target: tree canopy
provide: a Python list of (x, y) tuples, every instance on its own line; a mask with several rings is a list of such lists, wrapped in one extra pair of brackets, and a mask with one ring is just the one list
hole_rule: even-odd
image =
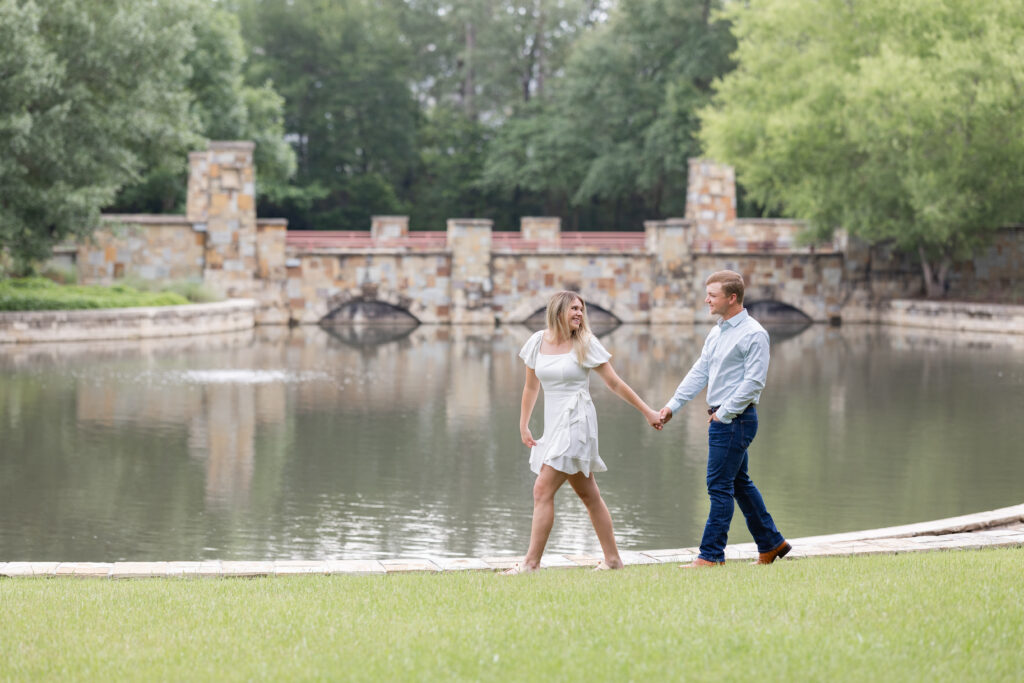
[(708, 155), (738, 167), (740, 208), (809, 219), (820, 236), (840, 226), (870, 241), (889, 241), (919, 256), (934, 294), (953, 258), (976, 248), (994, 228), (1024, 216), (1024, 16), (1011, 0), (858, 0), (749, 0), (290, 0), (0, 0), (0, 134), (7, 148), (0, 158), (0, 243), (25, 261), (46, 255), (53, 243), (67, 236), (89, 234), (101, 211), (172, 212), (184, 207), (187, 153), (210, 139), (255, 139), (259, 214), (284, 217), (297, 229), (366, 229), (373, 214), (409, 214), (413, 228), (442, 228), (449, 217), (488, 217), (507, 230), (523, 215), (555, 215), (573, 229), (639, 229), (644, 221), (683, 213), (689, 157)]
[(710, 1), (624, 0), (606, 23), (591, 31), (576, 44), (548, 100), (525, 107), (501, 127), (484, 173), (484, 181), (495, 187), (524, 189), (545, 197), (546, 213), (572, 214), (574, 224), (610, 228), (640, 225), (645, 218), (683, 215), (689, 157), (699, 155), (696, 110), (710, 101), (712, 80), (726, 73), (731, 66), (728, 56), (735, 46), (726, 23), (712, 16), (719, 3)]
[(727, 14), (738, 38), (737, 69), (721, 79), (713, 106), (702, 111), (702, 135), (711, 156), (736, 166), (738, 179), (758, 202), (811, 221), (819, 236), (841, 227), (872, 242), (888, 240), (920, 257), (929, 295), (941, 294), (951, 259), (969, 253), (995, 229), (1024, 215), (1024, 15), (1014, 0), (908, 0), (897, 4), (881, 0), (757, 0), (731, 6)]
[(164, 151), (186, 146), (192, 133), (188, 94), (182, 86), (188, 74), (184, 59), (194, 42), (182, 22), (162, 5), (121, 0), (52, 0), (42, 3), (0, 0), (0, 135), (6, 148), (0, 158), (0, 239), (20, 261), (46, 257), (53, 243), (71, 234), (87, 234), (97, 222), (100, 208), (112, 201), (121, 186), (142, 176), (146, 159), (160, 160)]

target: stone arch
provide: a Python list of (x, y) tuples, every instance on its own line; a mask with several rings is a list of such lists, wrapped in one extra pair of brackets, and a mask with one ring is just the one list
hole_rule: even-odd
[(813, 317), (797, 307), (775, 299), (763, 298), (751, 298), (743, 303), (751, 316), (763, 324), (793, 324), (798, 325), (809, 324), (813, 322)]
[(390, 324), (394, 323), (418, 325), (422, 322), (412, 312), (413, 302), (411, 298), (396, 291), (385, 289), (372, 285), (365, 285), (358, 289), (340, 291), (329, 298), (326, 303), (327, 313), (321, 318), (320, 323), (328, 325), (350, 323), (379, 323)]
[[(529, 326), (544, 326), (549, 296), (535, 295), (526, 298), (516, 306), (514, 320)], [(588, 316), (593, 324), (599, 324), (604, 327), (617, 326), (624, 321), (613, 310), (610, 298), (599, 293), (592, 295), (586, 295)]]

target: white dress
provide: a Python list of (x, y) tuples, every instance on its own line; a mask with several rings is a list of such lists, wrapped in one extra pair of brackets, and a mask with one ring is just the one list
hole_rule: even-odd
[(612, 356), (595, 337), (591, 337), (583, 365), (579, 364), (575, 351), (562, 354), (541, 354), (540, 350), (544, 329), (532, 335), (523, 346), (519, 354), (527, 366), (534, 369), (544, 391), (544, 432), (531, 450), (530, 465), (532, 471), (539, 474), (544, 463), (566, 474), (581, 472), (588, 478), (591, 472), (600, 472), (608, 470), (598, 453), (598, 431), (596, 411), (589, 392), (590, 370), (608, 361)]

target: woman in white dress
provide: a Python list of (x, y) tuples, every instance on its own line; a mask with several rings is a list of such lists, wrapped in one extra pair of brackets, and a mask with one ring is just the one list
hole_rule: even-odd
[[(652, 428), (661, 429), (660, 415), (649, 406), (617, 375), (609, 362), (611, 355), (590, 331), (584, 302), (578, 293), (563, 291), (552, 296), (547, 307), (547, 328), (532, 335), (519, 353), (526, 365), (526, 377), (521, 406), (520, 429), (522, 442), (531, 448), (530, 465), (537, 478), (534, 487), (534, 508), (529, 549), (523, 561), (505, 573), (518, 574), (537, 570), (554, 521), (554, 495), (567, 480), (587, 508), (605, 558), (596, 569), (619, 569), (623, 566), (615, 541), (610, 514), (600, 494), (594, 474), (608, 469), (599, 456), (596, 413), (589, 391), (590, 370), (594, 370), (612, 391), (643, 414)], [(534, 440), (529, 427), (529, 421), (541, 387), (544, 391), (544, 435)]]

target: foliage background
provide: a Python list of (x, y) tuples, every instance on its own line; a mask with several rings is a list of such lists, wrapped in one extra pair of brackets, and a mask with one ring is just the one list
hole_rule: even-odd
[(819, 237), (840, 226), (873, 242), (890, 242), (920, 260), (932, 294), (940, 292), (951, 261), (976, 251), (997, 228), (1024, 215), (1024, 17), (1013, 0), (860, 0), (749, 0), (310, 0), (0, 0), (0, 200), (0, 241), (22, 266), (47, 255), (53, 242), (92, 231), (101, 212), (179, 212), (183, 209), (187, 153), (210, 139), (255, 139), (259, 215), (287, 218), (292, 229), (367, 229), (374, 214), (408, 214), (415, 229), (442, 229), (448, 217), (488, 217), (498, 229), (515, 229), (523, 215), (559, 215), (566, 229), (642, 229), (642, 221), (680, 215), (685, 207), (687, 158), (706, 155), (737, 167), (740, 216), (786, 216), (811, 220)]

